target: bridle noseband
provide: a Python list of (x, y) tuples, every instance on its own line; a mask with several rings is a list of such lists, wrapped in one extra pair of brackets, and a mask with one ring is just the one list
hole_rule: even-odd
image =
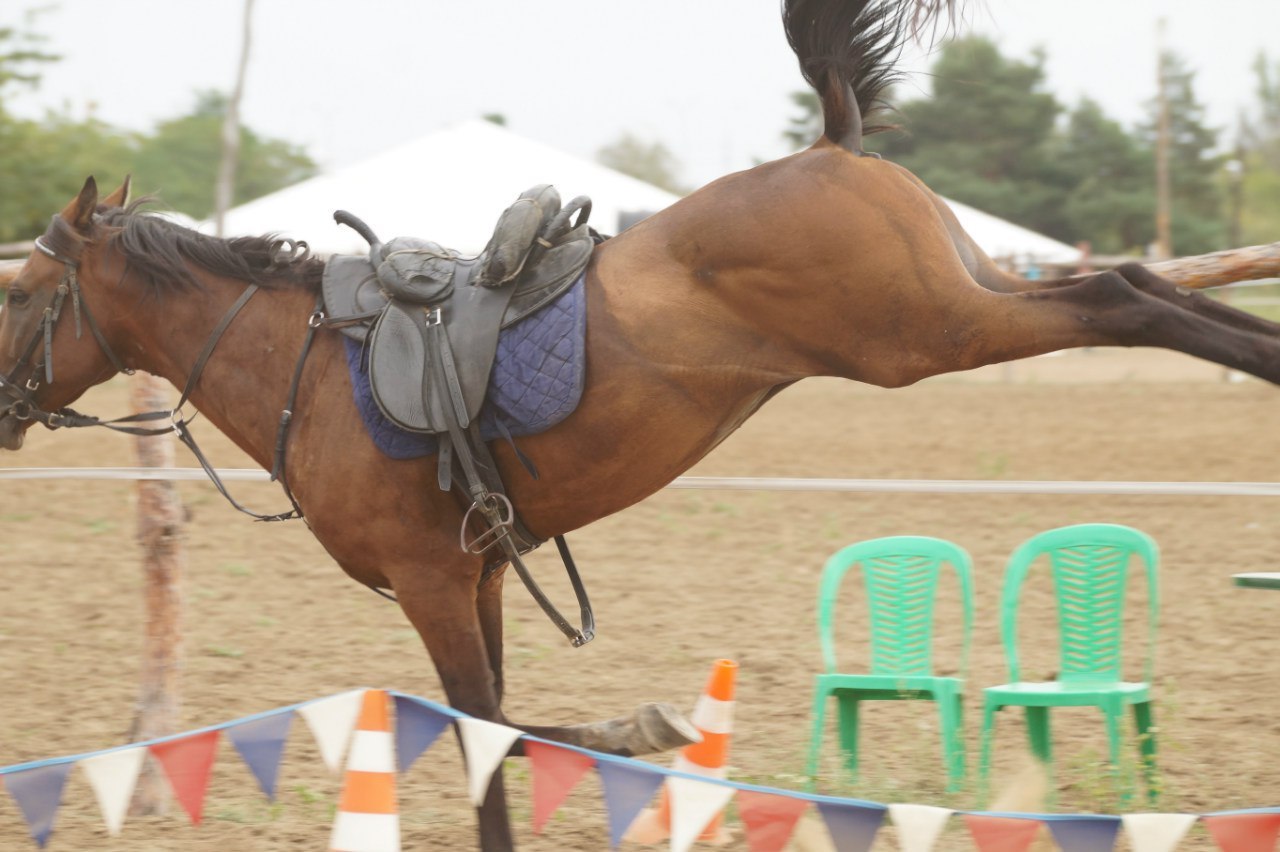
[[(35, 240), (36, 249), (63, 265), (63, 272), (50, 305), (45, 308), (42, 317), (22, 355), (9, 374), (0, 373), (0, 390), (10, 401), (8, 407), (0, 411), (0, 418), (7, 415), (19, 421), (34, 420), (50, 429), (98, 426), (137, 436), (153, 436), (173, 433), (190, 449), (219, 492), (238, 510), (259, 520), (276, 521), (303, 517), (303, 513), (284, 476), (284, 459), (287, 436), (304, 363), (314, 338), (315, 326), (310, 324), (278, 430), (275, 462), (271, 478), (280, 482), (292, 506), (289, 511), (268, 515), (260, 514), (244, 507), (230, 495), (217, 473), (197, 445), (188, 427), (183, 410), (219, 340), (239, 312), (259, 288), (257, 284), (250, 283), (216, 325), (196, 360), (176, 405), (170, 410), (139, 413), (105, 421), (64, 407), (56, 411), (43, 410), (36, 402), (35, 395), (40, 386), (37, 373), (43, 367), (45, 385), (54, 382), (52, 336), (67, 297), (71, 296), (77, 340), (82, 337), (81, 317), (116, 372), (131, 375), (136, 371), (125, 365), (107, 341), (81, 294), (78, 279), (80, 245), (63, 236), (69, 227), (56, 215), (45, 234)], [(43, 341), (44, 358), (42, 364), (32, 364), (31, 359)], [(168, 425), (156, 427), (134, 425), (167, 419)], [(16, 377), (28, 366), (31, 370), (25, 381)]]
[[(54, 369), (52, 340), (55, 327), (62, 314), (66, 299), (70, 296), (77, 340), (82, 339), (82, 319), (116, 371), (131, 375), (135, 370), (126, 367), (107, 341), (82, 295), (78, 282), (79, 246), (59, 237), (60, 218), (56, 217), (46, 233), (35, 240), (35, 249), (63, 265), (63, 272), (50, 304), (44, 308), (42, 317), (14, 368), (7, 374), (0, 373), (0, 390), (11, 402), (3, 412), (19, 420), (35, 420), (50, 428), (69, 425), (68, 420), (75, 412), (65, 408), (55, 412), (43, 411), (34, 400), (41, 383), (37, 375), (43, 368), (44, 384), (51, 384), (54, 379)], [(43, 361), (32, 365), (32, 358), (43, 342)], [(18, 376), (27, 366), (31, 369), (25, 381)]]

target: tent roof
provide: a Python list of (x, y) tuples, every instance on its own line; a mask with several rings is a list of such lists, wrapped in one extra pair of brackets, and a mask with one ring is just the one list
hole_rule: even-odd
[[(334, 209), (345, 209), (363, 219), (382, 238), (419, 236), (466, 253), (479, 253), (500, 215), (524, 189), (543, 183), (554, 184), (564, 199), (586, 194), (594, 201), (590, 223), (608, 235), (621, 231), (620, 215), (653, 213), (677, 201), (678, 196), (598, 164), (575, 157), (480, 119), (454, 125), (353, 165), (323, 174), (229, 210), (223, 226), (227, 235), (274, 233), (306, 241), (317, 254), (363, 253), (368, 247), (352, 229), (337, 226), (331, 217)], [(961, 224), (990, 257), (1024, 263), (1033, 258), (1040, 263), (1073, 263), (1080, 257), (1077, 249), (957, 202), (947, 200)]]
[(230, 236), (272, 232), (306, 241), (318, 254), (363, 253), (368, 247), (353, 230), (334, 224), (332, 212), (342, 208), (365, 220), (379, 237), (419, 236), (468, 254), (481, 251), (500, 215), (525, 189), (547, 182), (555, 186), (565, 202), (580, 194), (592, 198), (591, 224), (608, 235), (619, 231), (619, 213), (653, 213), (678, 200), (678, 196), (606, 167), (580, 159), (515, 134), (488, 121), (473, 120), (433, 133), (354, 165), (306, 180), (228, 211), (223, 230)]
[(963, 228), (988, 256), (996, 260), (1012, 259), (1021, 267), (1031, 260), (1038, 263), (1061, 264), (1073, 264), (1079, 261), (1081, 254), (1079, 249), (953, 200), (944, 198)]

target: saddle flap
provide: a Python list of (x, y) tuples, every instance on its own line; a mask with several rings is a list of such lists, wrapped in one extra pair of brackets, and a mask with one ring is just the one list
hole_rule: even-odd
[(578, 277), (589, 262), (595, 245), (588, 226), (582, 225), (567, 234), (560, 243), (543, 252), (537, 263), (522, 275), (515, 292), (503, 318), (503, 328), (510, 327), (558, 296)]
[[(363, 318), (370, 320), (386, 303), (386, 297), (382, 292), (372, 266), (365, 256), (335, 256), (326, 262), (322, 280), (322, 292), (327, 316), (336, 322), (350, 319)], [(369, 332), (369, 326), (367, 322), (340, 326), (342, 333), (355, 340), (365, 342)]]
[[(374, 327), (369, 348), (369, 376), (372, 395), (378, 407), (386, 417), (411, 432), (432, 433), (448, 430), (447, 422), (441, 412), (437, 411), (430, 394), (423, 394), (425, 373), (429, 368), (425, 342), (419, 321), (395, 302), (387, 305)], [(423, 313), (421, 308), (412, 308), (416, 313)]]

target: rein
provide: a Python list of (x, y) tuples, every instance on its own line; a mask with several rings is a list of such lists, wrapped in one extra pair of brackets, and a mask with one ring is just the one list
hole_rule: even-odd
[[(46, 235), (35, 240), (36, 249), (63, 265), (64, 269), (51, 304), (45, 308), (41, 320), (24, 352), (9, 374), (0, 374), (0, 392), (9, 398), (10, 404), (4, 412), (19, 420), (35, 420), (50, 429), (98, 426), (137, 436), (175, 435), (190, 450), (222, 496), (237, 510), (260, 521), (280, 521), (303, 517), (303, 512), (288, 484), (284, 472), (285, 448), (303, 367), (314, 340), (316, 325), (311, 323), (296, 367), (278, 429), (271, 479), (280, 483), (292, 507), (288, 511), (269, 515), (261, 514), (247, 508), (234, 499), (198, 445), (188, 426), (183, 410), (217, 344), (235, 317), (259, 289), (257, 284), (249, 284), (211, 332), (188, 377), (177, 404), (173, 409), (140, 413), (104, 421), (66, 407), (53, 411), (42, 410), (34, 399), (40, 384), (37, 376), (43, 368), (44, 384), (51, 384), (54, 378), (52, 336), (67, 296), (71, 296), (77, 340), (82, 338), (81, 317), (117, 372), (132, 375), (136, 371), (125, 366), (103, 335), (80, 291), (78, 280), (79, 259), (74, 251), (63, 253), (49, 246), (45, 239)], [(43, 342), (43, 363), (31, 364), (31, 358)], [(166, 419), (170, 421), (168, 426), (152, 427), (138, 425)], [(15, 377), (28, 365), (31, 373), (24, 382)]]

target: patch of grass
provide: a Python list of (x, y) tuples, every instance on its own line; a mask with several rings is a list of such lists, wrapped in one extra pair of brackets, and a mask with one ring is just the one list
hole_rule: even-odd
[(206, 646), (204, 650), (208, 655), (219, 657), (235, 659), (243, 657), (244, 651), (239, 649), (228, 647), (230, 646)]
[(253, 572), (249, 566), (241, 563), (225, 563), (220, 566), (224, 572), (231, 576), (242, 577), (251, 576)]

